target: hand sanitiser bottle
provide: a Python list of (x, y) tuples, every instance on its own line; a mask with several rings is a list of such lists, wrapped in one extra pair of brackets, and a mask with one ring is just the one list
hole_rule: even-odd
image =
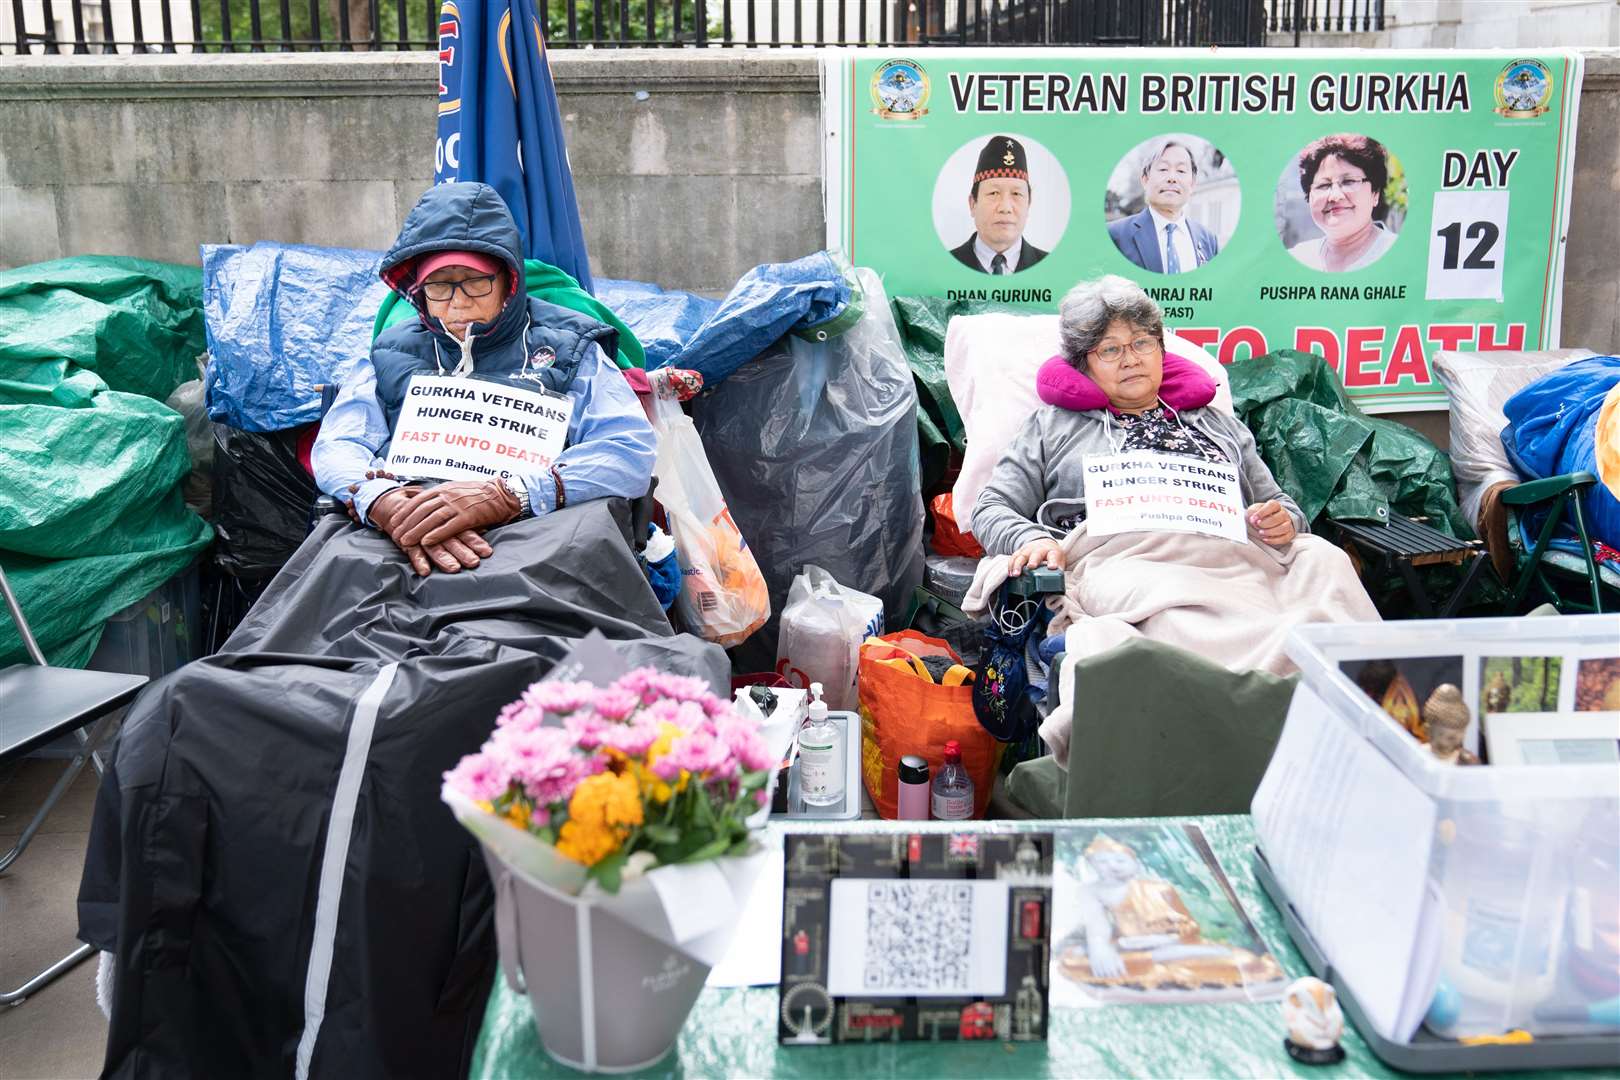
[(944, 765), (932, 780), (931, 805), (932, 817), (937, 820), (967, 820), (973, 818), (974, 802), (974, 785), (961, 763), (960, 743), (956, 740), (949, 740), (944, 744)]
[(830, 719), (828, 706), (822, 697), (823, 689), (821, 683), (812, 683), (810, 689), (811, 700), (808, 709), (808, 716), (798, 734), (801, 800), (807, 805), (821, 807), (843, 804), (845, 796), (845, 781), (841, 731)]

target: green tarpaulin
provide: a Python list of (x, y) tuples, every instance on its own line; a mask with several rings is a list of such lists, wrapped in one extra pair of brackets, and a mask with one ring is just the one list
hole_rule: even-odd
[[(183, 419), (161, 403), (180, 383), (197, 377), (196, 357), (205, 351), (200, 269), (126, 258), (77, 257), (0, 272), (0, 475), (0, 558), (38, 641), (53, 665), (83, 666), (99, 641), (104, 621), (183, 570), (211, 540), (212, 529), (184, 506), (180, 486), (190, 468)], [(9, 619), (0, 620), (0, 666), (25, 659), (19, 634)]]
[(1474, 536), (1457, 503), (1449, 457), (1419, 433), (1395, 421), (1365, 416), (1348, 398), (1336, 374), (1319, 355), (1281, 349), (1261, 357), (1236, 361), (1227, 367), (1235, 411), (1253, 432), (1260, 452), (1280, 484), (1297, 501), (1310, 521), (1321, 515), (1340, 520), (1387, 521), (1391, 511), (1410, 517), (1426, 517), (1433, 527), (1464, 539)]

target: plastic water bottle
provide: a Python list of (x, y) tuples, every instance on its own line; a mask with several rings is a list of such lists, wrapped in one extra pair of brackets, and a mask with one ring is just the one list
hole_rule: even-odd
[(845, 797), (845, 778), (840, 729), (830, 720), (828, 705), (823, 699), (823, 687), (818, 681), (810, 686), (811, 701), (808, 707), (808, 716), (798, 735), (801, 800), (807, 805), (822, 807), (842, 804)]
[(944, 764), (932, 782), (931, 805), (932, 817), (937, 820), (968, 820), (972, 818), (974, 806), (974, 785), (961, 763), (960, 746), (958, 740), (948, 740), (944, 748)]

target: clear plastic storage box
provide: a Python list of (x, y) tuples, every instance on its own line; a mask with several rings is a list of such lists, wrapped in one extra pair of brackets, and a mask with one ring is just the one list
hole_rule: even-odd
[[(1263, 857), (1314, 944), (1352, 993), (1373, 1028), (1389, 1043), (1529, 1033), (1538, 1045), (1566, 1037), (1620, 1039), (1620, 743), (1608, 736), (1620, 687), (1620, 615), (1301, 626), (1287, 646), (1303, 677), (1271, 767), (1255, 796), (1254, 815)], [(1471, 712), (1466, 745), (1501, 758), (1568, 763), (1461, 765), (1441, 761), (1393, 715), (1412, 717), (1439, 682), (1455, 682)], [(1378, 701), (1372, 697), (1392, 667), (1397, 676)]]

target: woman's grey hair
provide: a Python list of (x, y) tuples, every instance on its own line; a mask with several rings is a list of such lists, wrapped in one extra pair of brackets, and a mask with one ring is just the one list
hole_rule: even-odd
[(1163, 343), (1163, 316), (1161, 308), (1138, 284), (1118, 275), (1107, 275), (1078, 283), (1061, 300), (1059, 329), (1062, 353), (1068, 362), (1083, 373), (1088, 370), (1086, 357), (1096, 346), (1114, 320), (1122, 320), (1147, 332)]

